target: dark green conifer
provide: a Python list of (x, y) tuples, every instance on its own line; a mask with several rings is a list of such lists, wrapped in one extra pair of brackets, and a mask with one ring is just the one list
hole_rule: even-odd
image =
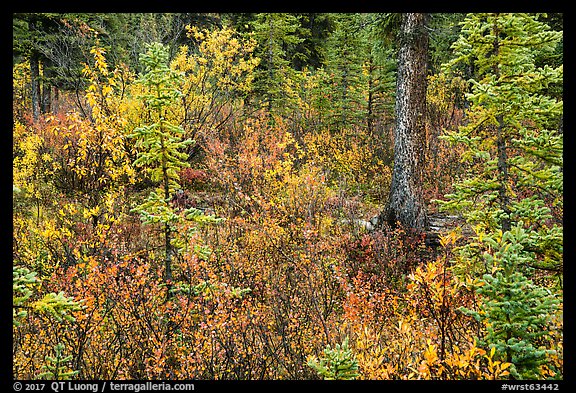
[(534, 281), (546, 273), (561, 274), (563, 261), (562, 220), (563, 173), (562, 164), (563, 137), (560, 130), (562, 115), (562, 101), (546, 94), (548, 86), (561, 83), (564, 67), (537, 66), (534, 60), (544, 53), (554, 51), (563, 33), (552, 31), (533, 14), (497, 14), (469, 14), (462, 24), (462, 34), (453, 46), (456, 57), (448, 66), (466, 65), (474, 70), (474, 78), (470, 80), (470, 92), (466, 95), (469, 105), (466, 124), (455, 131), (448, 131), (443, 138), (466, 147), (461, 159), (469, 168), (469, 176), (458, 181), (454, 190), (440, 206), (445, 210), (455, 210), (463, 215), (476, 233), (469, 243), (459, 249), (455, 269), (480, 275), (476, 292), (482, 296), (479, 311), (469, 311), (485, 328), (478, 341), (486, 347), (495, 347), (503, 360), (513, 363), (511, 375), (516, 378), (540, 378), (540, 367), (553, 352), (546, 340), (552, 315), (559, 309), (559, 297)]

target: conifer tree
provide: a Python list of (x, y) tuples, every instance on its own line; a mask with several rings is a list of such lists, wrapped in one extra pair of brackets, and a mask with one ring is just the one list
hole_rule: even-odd
[(443, 137), (455, 144), (463, 144), (467, 150), (460, 159), (471, 166), (472, 175), (455, 184), (455, 192), (447, 196), (448, 201), (442, 203), (444, 210), (459, 210), (478, 232), (509, 231), (513, 226), (519, 224), (528, 231), (525, 248), (535, 253), (534, 266), (559, 271), (562, 264), (563, 138), (559, 130), (562, 117), (562, 101), (545, 95), (548, 86), (562, 82), (563, 66), (553, 68), (546, 65), (537, 68), (533, 60), (543, 52), (554, 50), (563, 33), (550, 31), (531, 14), (470, 14), (463, 24), (463, 33), (454, 46), (457, 56), (450, 66), (470, 62), (478, 75), (471, 81), (471, 92), (466, 95), (470, 108), (467, 114), (467, 124), (455, 131), (450, 131)]
[(141, 60), (146, 72), (141, 76), (140, 81), (147, 90), (143, 96), (146, 107), (149, 111), (152, 123), (142, 127), (136, 128), (131, 136), (136, 138), (136, 146), (142, 149), (139, 153), (134, 165), (148, 168), (152, 181), (159, 183), (159, 187), (152, 191), (145, 202), (137, 206), (134, 210), (140, 213), (144, 223), (160, 223), (164, 225), (165, 269), (165, 280), (169, 288), (172, 280), (172, 262), (174, 250), (171, 243), (173, 236), (173, 226), (179, 219), (178, 215), (169, 204), (174, 193), (180, 188), (178, 171), (182, 168), (188, 166), (186, 154), (181, 152), (187, 145), (192, 144), (193, 140), (181, 140), (185, 130), (170, 121), (170, 107), (178, 98), (180, 93), (175, 87), (180, 76), (168, 67), (168, 52), (161, 43), (153, 43), (148, 46), (147, 52), (141, 55)]
[(32, 300), (35, 295), (35, 287), (39, 285), (41, 281), (37, 277), (37, 273), (22, 266), (13, 266), (13, 326), (19, 326), (23, 323), (20, 321), (28, 315), (28, 311), (32, 311), (51, 316), (58, 322), (69, 321), (74, 321), (74, 317), (70, 313), (83, 310), (82, 300), (78, 301), (71, 297), (66, 297), (63, 292), (56, 293), (51, 292), (36, 300)]
[(254, 36), (259, 45), (256, 53), (261, 59), (260, 66), (255, 77), (255, 89), (261, 96), (268, 110), (283, 110), (287, 103), (286, 85), (293, 77), (294, 70), (290, 66), (290, 59), (287, 58), (288, 48), (297, 45), (304, 40), (295, 34), (300, 26), (297, 15), (285, 13), (258, 13), (253, 23)]
[(427, 25), (428, 15), (423, 13), (407, 13), (401, 15), (400, 30), (398, 38), (399, 45), (395, 111), (396, 119), (394, 130), (394, 164), (388, 201), (385, 209), (380, 215), (381, 221), (393, 226), (399, 223), (403, 226), (420, 230), (424, 229), (428, 224), (428, 220), (422, 187), (423, 178), (422, 173), (424, 161), (425, 139), (424, 121), (426, 105), (426, 84), (428, 49), (428, 36)]
[(13, 44), (15, 60), (21, 56), (28, 61), (30, 69), (30, 90), (31, 107), (34, 121), (38, 120), (41, 113), (47, 113), (46, 99), (46, 95), (49, 94), (49, 81), (51, 75), (50, 60), (45, 54), (45, 45), (58, 29), (58, 23), (59, 15), (54, 13), (17, 13), (13, 15)]
[(526, 240), (527, 232), (519, 226), (515, 226), (512, 230), (502, 233), (498, 230), (495, 237), (487, 237), (483, 240), (494, 250), (484, 255), (485, 260), (492, 266), (491, 273), (482, 275), (476, 292), (481, 295), (480, 310), (462, 309), (484, 325), (485, 331), (478, 341), (481, 346), (495, 348), (498, 355), (503, 356), (505, 362), (511, 363), (510, 374), (517, 379), (542, 379), (540, 367), (548, 362), (548, 355), (556, 354), (555, 348), (547, 348), (548, 327), (550, 316), (559, 309), (560, 301), (549, 289), (539, 286), (526, 277), (527, 273), (518, 270), (518, 266), (524, 263), (530, 263), (532, 257), (531, 253), (525, 251), (522, 243)]
[(358, 369), (358, 362), (355, 356), (348, 346), (348, 338), (347, 336), (341, 344), (336, 344), (333, 349), (329, 344), (324, 350), (324, 356), (318, 359), (314, 356), (308, 357), (307, 365), (316, 371), (319, 376), (326, 380), (354, 380), (359, 376)]
[(71, 379), (79, 373), (79, 370), (75, 370), (69, 371), (67, 364), (73, 360), (73, 355), (63, 356), (64, 347), (63, 343), (59, 343), (54, 346), (55, 357), (47, 356), (45, 358), (45, 363), (42, 367), (43, 372), (38, 375), (38, 379), (61, 380), (67, 380)]
[(456, 268), (462, 271), (481, 275), (476, 292), (481, 295), (480, 311), (468, 311), (486, 327), (479, 340), (483, 345), (497, 348), (498, 353), (514, 364), (510, 374), (516, 378), (541, 378), (540, 366), (553, 351), (545, 346), (551, 317), (558, 309), (559, 299), (547, 289), (535, 283), (535, 270), (560, 273), (562, 264), (562, 206), (563, 180), (562, 161), (563, 137), (558, 131), (562, 115), (562, 101), (546, 95), (547, 87), (561, 82), (563, 67), (536, 66), (535, 59), (543, 53), (554, 50), (563, 33), (552, 31), (533, 14), (469, 14), (462, 25), (462, 34), (453, 46), (456, 56), (449, 66), (465, 64), (475, 70), (468, 98), (467, 124), (454, 131), (447, 132), (444, 138), (466, 148), (461, 160), (470, 166), (470, 176), (456, 183), (454, 192), (441, 203), (441, 209), (460, 212), (475, 230), (476, 236), (458, 251)]
[(190, 139), (184, 139), (185, 130), (174, 121), (175, 113), (181, 113), (177, 108), (177, 103), (181, 93), (177, 88), (181, 82), (182, 75), (169, 67), (167, 50), (162, 43), (153, 43), (148, 46), (147, 52), (142, 54), (141, 58), (145, 71), (139, 81), (146, 88), (142, 97), (151, 120), (151, 124), (136, 128), (130, 136), (136, 139), (136, 147), (141, 149), (134, 163), (135, 166), (144, 167), (149, 173), (152, 181), (159, 185), (151, 192), (143, 203), (135, 207), (133, 211), (140, 213), (142, 221), (147, 224), (159, 223), (163, 225), (165, 255), (164, 260), (164, 278), (170, 297), (173, 281), (172, 262), (179, 249), (186, 247), (178, 237), (177, 226), (183, 217), (200, 225), (219, 222), (221, 219), (206, 215), (198, 209), (192, 207), (179, 212), (170, 204), (176, 193), (181, 189), (179, 171), (183, 168), (189, 166), (186, 147), (195, 142)]
[(367, 75), (363, 74), (363, 63), (369, 59), (368, 47), (362, 33), (366, 33), (362, 26), (363, 20), (361, 14), (339, 14), (334, 17), (335, 29), (326, 41), (327, 64), (326, 69), (330, 76), (329, 83), (334, 85), (333, 99), (332, 103), (336, 128), (348, 127), (366, 119), (366, 113), (360, 109), (367, 106), (365, 92), (368, 81)]

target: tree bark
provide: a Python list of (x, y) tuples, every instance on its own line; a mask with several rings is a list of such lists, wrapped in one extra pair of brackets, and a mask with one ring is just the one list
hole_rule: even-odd
[[(172, 274), (172, 261), (173, 251), (171, 243), (171, 229), (170, 225), (167, 221), (164, 228), (165, 244), (165, 282), (168, 288), (167, 297), (169, 300), (172, 296), (171, 292), (173, 275)], [(164, 142), (164, 137), (161, 133), (160, 139), (162, 150), (162, 172), (163, 176), (164, 198), (167, 202), (170, 198), (169, 178), (167, 172), (167, 155)], [(160, 116), (160, 126), (162, 132), (162, 116)]]
[(427, 214), (422, 192), (423, 164), (425, 149), (425, 130), (424, 125), (426, 105), (426, 87), (428, 44), (428, 33), (426, 29), (426, 23), (427, 15), (420, 13), (403, 13), (399, 38), (398, 69), (395, 106), (396, 118), (394, 133), (394, 163), (390, 193), (387, 206), (381, 216), (381, 222), (385, 222), (394, 227), (398, 224), (407, 227), (418, 229), (425, 229), (427, 225)]
[(374, 64), (372, 54), (369, 58), (368, 81), (368, 89), (367, 112), (367, 123), (368, 131), (369, 135), (373, 135), (373, 78)]
[(41, 91), (41, 113), (45, 114), (50, 112), (52, 108), (52, 85), (50, 81), (54, 73), (51, 67), (52, 63), (48, 58), (43, 61), (43, 81)]
[(30, 56), (31, 87), (31, 100), (33, 119), (34, 121), (38, 121), (40, 113), (40, 82), (39, 61), (39, 56), (37, 52), (33, 51)]

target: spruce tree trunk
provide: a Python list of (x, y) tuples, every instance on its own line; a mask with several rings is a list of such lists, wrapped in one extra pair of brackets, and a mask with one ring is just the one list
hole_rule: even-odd
[(510, 217), (511, 212), (510, 207), (510, 199), (507, 187), (509, 181), (507, 147), (505, 136), (503, 131), (504, 125), (503, 116), (498, 114), (497, 119), (498, 123), (497, 136), (497, 140), (498, 162), (497, 166), (498, 170), (499, 185), (498, 192), (500, 204), (503, 213), (504, 213), (501, 219), (501, 225), (502, 231), (510, 231), (512, 223)]
[(368, 84), (368, 89), (367, 112), (367, 124), (369, 135), (372, 136), (373, 134), (373, 73), (374, 67), (373, 58), (374, 57), (370, 56), (369, 61)]
[(31, 100), (33, 119), (34, 121), (38, 121), (40, 113), (40, 82), (39, 61), (39, 56), (37, 52), (33, 51), (30, 57), (31, 86)]
[[(273, 83), (275, 74), (274, 69), (273, 63), (274, 59), (274, 46), (273, 48), (274, 40), (274, 24), (271, 16), (269, 16), (269, 26), (268, 49), (268, 76), (270, 83)], [(275, 87), (272, 93), (268, 92), (267, 96), (268, 102), (268, 110), (271, 114), (273, 107), (272, 102), (274, 93), (276, 95), (276, 90)]]
[[(173, 252), (171, 242), (171, 230), (170, 225), (167, 221), (164, 226), (165, 248), (165, 282), (168, 289), (168, 293), (167, 297), (171, 298), (170, 290), (172, 286), (172, 281), (173, 277), (172, 272), (172, 256)], [(169, 177), (167, 171), (167, 160), (166, 155), (167, 155), (164, 143), (164, 136), (161, 134), (160, 139), (163, 153), (162, 158), (163, 185), (164, 191), (164, 199), (168, 201), (170, 197)]]
[(427, 225), (427, 214), (422, 192), (423, 165), (425, 144), (425, 130), (424, 125), (426, 104), (426, 88), (428, 41), (428, 34), (426, 28), (426, 14), (418, 13), (409, 13), (402, 16), (401, 28), (399, 40), (398, 67), (395, 110), (396, 114), (396, 120), (394, 132), (394, 164), (388, 204), (381, 216), (381, 222), (385, 222), (394, 227), (398, 223), (405, 227), (420, 229), (425, 229)]
[[(498, 177), (500, 185), (498, 189), (499, 200), (501, 208), (504, 214), (501, 219), (501, 223), (502, 231), (508, 231), (511, 229), (510, 208), (510, 200), (507, 188), (507, 185), (509, 181), (508, 168), (508, 162), (506, 136), (504, 132), (505, 127), (503, 114), (500, 114), (495, 117), (498, 123), (497, 130), (497, 142), (498, 162), (497, 166), (498, 170)], [(501, 32), (496, 22), (493, 26), (492, 32), (494, 37), (493, 48), (493, 56), (498, 56), (500, 51), (500, 41), (499, 36)], [(498, 63), (493, 64), (492, 71), (498, 80), (500, 77), (500, 68)]]
[(43, 81), (41, 91), (41, 113), (49, 113), (52, 108), (52, 86), (50, 81), (54, 73), (51, 67), (52, 63), (48, 58), (43, 61)]

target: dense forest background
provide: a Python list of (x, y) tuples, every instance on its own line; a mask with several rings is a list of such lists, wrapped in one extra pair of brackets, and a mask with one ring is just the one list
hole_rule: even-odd
[(14, 379), (443, 379), (563, 379), (563, 14), (197, 13), (14, 13), (13, 18), (13, 373)]

